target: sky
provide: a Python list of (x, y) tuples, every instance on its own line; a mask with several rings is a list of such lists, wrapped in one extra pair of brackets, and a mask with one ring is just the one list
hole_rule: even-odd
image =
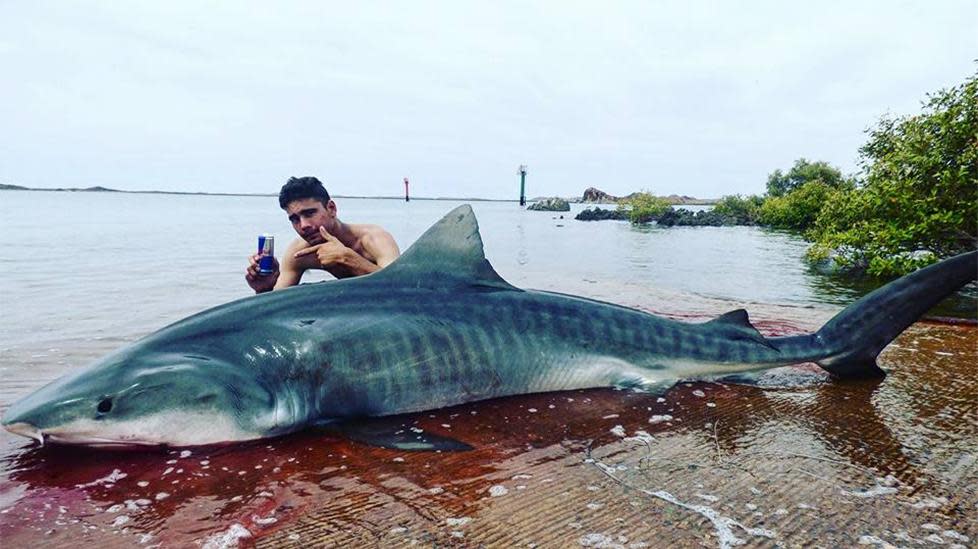
[(527, 196), (580, 196), (590, 186), (619, 196), (640, 190), (705, 198), (762, 192), (769, 172), (788, 169), (798, 157), (827, 161), (848, 174), (859, 170), (858, 149), (881, 116), (919, 113), (927, 94), (961, 83), (978, 69), (978, 1), (714, 2), (695, 1), (587, 2), (323, 2), (20, 2), (0, 1), (0, 183), (49, 188), (103, 186), (117, 189), (275, 194), (289, 176), (316, 175), (336, 195), (387, 196), (403, 194), (403, 177), (410, 178), (412, 196), (516, 199), (519, 195), (519, 164), (527, 164)]

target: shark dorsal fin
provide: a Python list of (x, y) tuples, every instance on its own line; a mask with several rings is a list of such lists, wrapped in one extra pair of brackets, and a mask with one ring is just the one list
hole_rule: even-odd
[(383, 280), (398, 278), (400, 283), (418, 287), (434, 286), (443, 287), (452, 283), (487, 287), (509, 290), (519, 290), (500, 277), (485, 258), (483, 246), (478, 224), (471, 206), (465, 204), (454, 209), (432, 226), (392, 264), (370, 277)]

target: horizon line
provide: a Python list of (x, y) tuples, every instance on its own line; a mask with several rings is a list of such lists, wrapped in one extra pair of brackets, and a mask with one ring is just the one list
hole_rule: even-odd
[[(8, 184), (0, 184), (0, 191), (28, 191), (51, 192), (97, 192), (139, 194), (157, 194), (207, 196), (236, 196), (259, 197), (276, 197), (278, 193), (215, 192), (199, 191), (130, 190), (117, 189), (100, 186), (82, 188), (76, 187), (58, 187), (54, 188), (30, 187)], [(519, 198), (510, 199), (498, 198), (468, 197), (443, 197), (411, 196), (410, 200), (442, 200), (467, 201), (520, 202)], [(395, 195), (378, 195), (374, 196), (333, 194), (331, 197), (341, 198), (399, 200), (403, 200), (405, 196)], [(566, 197), (560, 196), (538, 196), (532, 198), (526, 197), (527, 202), (536, 202), (552, 198), (560, 198), (575, 203), (583, 203), (583, 196)], [(713, 203), (719, 199), (711, 198), (701, 198), (673, 193), (669, 195), (660, 195), (663, 199), (672, 196), (683, 198), (687, 198), (696, 202)], [(586, 202), (598, 204), (598, 202)]]

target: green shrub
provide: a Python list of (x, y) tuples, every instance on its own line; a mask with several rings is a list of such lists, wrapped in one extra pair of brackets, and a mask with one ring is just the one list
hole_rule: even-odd
[(755, 195), (744, 197), (737, 195), (728, 195), (721, 198), (714, 207), (713, 211), (718, 214), (729, 217), (735, 220), (737, 224), (745, 224), (752, 225), (757, 223), (760, 219), (760, 215), (761, 207), (765, 200), (762, 197)]
[(634, 224), (647, 223), (655, 220), (672, 207), (667, 200), (658, 197), (648, 191), (643, 191), (633, 195), (626, 201), (619, 205), (618, 211), (626, 211), (630, 222)]
[(799, 158), (786, 175), (779, 169), (769, 175), (767, 183), (767, 194), (772, 197), (781, 197), (793, 192), (809, 182), (820, 181), (830, 187), (839, 189), (852, 188), (854, 184), (853, 180), (843, 178), (840, 170), (823, 161), (810, 162), (804, 158)]
[(810, 234), (817, 241), (810, 254), (814, 258), (831, 254), (839, 264), (864, 267), (871, 274), (882, 276), (900, 275), (937, 259), (975, 249), (978, 244), (978, 77), (976, 73), (961, 85), (930, 96), (922, 114), (897, 118), (883, 117), (876, 128), (869, 130), (869, 142), (860, 149), (866, 181), (859, 187), (833, 196), (819, 214)]
[(760, 219), (761, 223), (772, 227), (805, 231), (815, 223), (823, 206), (836, 195), (842, 192), (818, 180), (808, 182), (784, 196), (776, 196), (768, 197), (760, 207)]

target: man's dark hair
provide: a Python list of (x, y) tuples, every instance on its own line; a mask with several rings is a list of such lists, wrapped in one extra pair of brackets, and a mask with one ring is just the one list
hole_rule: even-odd
[(291, 177), (281, 189), (279, 195), (279, 202), (280, 206), (284, 211), (289, 203), (298, 200), (313, 198), (321, 202), (325, 208), (330, 198), (330, 197), (323, 185), (316, 177), (307, 176), (305, 177)]

